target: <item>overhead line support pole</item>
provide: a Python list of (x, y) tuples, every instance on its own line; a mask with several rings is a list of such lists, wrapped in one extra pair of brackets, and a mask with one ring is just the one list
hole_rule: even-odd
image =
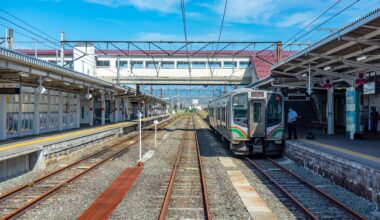
[(61, 45), (60, 60), (61, 66), (64, 66), (64, 44), (65, 46), (64, 39), (64, 32), (61, 32)]

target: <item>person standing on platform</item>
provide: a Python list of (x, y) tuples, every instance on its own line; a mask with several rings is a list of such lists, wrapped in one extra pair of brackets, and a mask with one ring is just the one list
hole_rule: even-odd
[(289, 108), (288, 117), (287, 116), (288, 120), (287, 122), (288, 124), (288, 139), (291, 139), (293, 134), (295, 140), (297, 139), (297, 135), (296, 122), (298, 115), (296, 111), (295, 111), (291, 108)]
[(380, 117), (378, 111), (377, 113), (376, 108), (373, 107), (370, 115), (371, 121), (371, 131), (376, 133), (377, 131), (377, 129), (379, 118)]

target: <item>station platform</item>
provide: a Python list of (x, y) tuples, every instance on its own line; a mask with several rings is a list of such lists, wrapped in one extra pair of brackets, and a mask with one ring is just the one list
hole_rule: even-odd
[(286, 148), (284, 152), (285, 156), (299, 164), (307, 167), (339, 185), (341, 185), (357, 194), (377, 203), (380, 204), (380, 139), (376, 136), (367, 136), (363, 139), (351, 140), (344, 135), (318, 135), (312, 140), (301, 138), (297, 140), (287, 140), (286, 144)]
[(301, 144), (310, 148), (316, 149), (330, 154), (350, 160), (369, 167), (380, 170), (380, 138), (374, 137), (367, 137), (363, 139), (352, 140), (348, 139), (345, 135), (326, 135), (324, 136), (317, 136), (315, 140), (310, 140), (302, 138), (296, 141), (297, 143)]
[[(45, 165), (45, 158), (55, 154), (91, 144), (134, 131), (138, 129), (138, 120), (130, 121), (82, 128), (61, 132), (54, 132), (47, 134), (33, 136), (4, 141), (0, 141), (0, 180), (8, 178), (26, 172), (35, 168), (43, 168)], [(142, 119), (142, 127), (143, 127), (153, 124), (154, 119), (160, 121), (169, 117), (169, 115), (161, 115)]]

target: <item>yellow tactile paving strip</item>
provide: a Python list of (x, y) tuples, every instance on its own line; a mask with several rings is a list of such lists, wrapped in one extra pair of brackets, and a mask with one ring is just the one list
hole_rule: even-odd
[[(273, 220), (277, 219), (274, 213), (270, 210), (266, 204), (261, 198), (256, 191), (254, 187), (252, 187), (244, 175), (240, 170), (234, 170), (228, 170), (226, 171), (234, 187), (238, 193), (243, 203), (250, 215), (252, 219), (257, 220)], [(219, 157), (220, 161), (225, 168), (237, 168), (232, 159), (228, 157)]]
[[(74, 136), (85, 135), (102, 131), (114, 128), (122, 127), (130, 125), (137, 123), (138, 122), (120, 122), (122, 123), (118, 123), (110, 125), (102, 126), (94, 128), (87, 129), (59, 134), (49, 136), (27, 141), (21, 141), (13, 143), (3, 145), (0, 147), (0, 151), (17, 148), (20, 147), (24, 147), (37, 144), (40, 144), (44, 142), (61, 139)], [(151, 118), (147, 118), (142, 120), (151, 120), (160, 117), (153, 117)]]
[(380, 158), (357, 152), (350, 150), (327, 144), (322, 143), (320, 142), (304, 139), (301, 140), (303, 141), (312, 144), (317, 145), (321, 147), (336, 151), (359, 157), (372, 161), (379, 163), (380, 163)]
[(227, 157), (219, 157), (219, 159), (223, 166), (227, 168), (236, 167), (236, 166), (233, 162), (231, 158)]
[(252, 219), (257, 220), (255, 219), (271, 220), (278, 219), (271, 210), (270, 210), (266, 204), (261, 198), (256, 191), (254, 187), (251, 186), (241, 171), (237, 170), (231, 170), (227, 172), (233, 185), (237, 191), (242, 201), (250, 215)]

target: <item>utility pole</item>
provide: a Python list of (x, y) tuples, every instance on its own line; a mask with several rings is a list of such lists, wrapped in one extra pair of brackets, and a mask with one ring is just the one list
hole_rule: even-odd
[(35, 55), (36, 59), (38, 55), (37, 50), (38, 52), (37, 43), (38, 43), (36, 39), (35, 42)]
[(6, 48), (11, 49), (13, 49), (14, 37), (14, 30), (9, 28), (6, 28), (6, 37), (5, 35)]
[[(120, 83), (120, 58), (121, 57), (117, 56), (117, 84), (119, 87)], [(87, 50), (87, 47), (86, 48)]]
[(61, 32), (61, 53), (60, 51), (61, 55), (60, 53), (61, 57), (60, 55), (61, 66), (64, 66), (64, 32)]
[(277, 55), (277, 62), (280, 62), (282, 59), (282, 42), (280, 41), (278, 42), (277, 43), (276, 53)]

